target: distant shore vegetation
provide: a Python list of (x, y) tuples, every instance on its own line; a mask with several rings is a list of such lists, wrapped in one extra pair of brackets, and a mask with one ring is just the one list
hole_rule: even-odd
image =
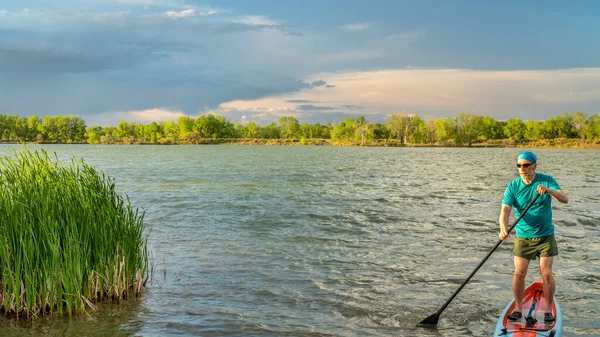
[(370, 122), (363, 116), (348, 118), (338, 124), (330, 123), (301, 124), (295, 117), (283, 117), (276, 123), (261, 126), (254, 122), (249, 122), (243, 125), (234, 123), (223, 117), (210, 114), (196, 118), (182, 116), (176, 121), (163, 121), (146, 124), (122, 121), (116, 126), (87, 126), (84, 120), (77, 116), (21, 117), (17, 115), (0, 115), (0, 141), (7, 142), (82, 144), (265, 144), (333, 145), (338, 146), (450, 146), (527, 147), (559, 147), (600, 148), (600, 113), (589, 116), (583, 112), (567, 113), (543, 121), (514, 118), (503, 121), (492, 118), (463, 113), (456, 117), (448, 117), (425, 121), (417, 115), (403, 114), (393, 114), (383, 123)]

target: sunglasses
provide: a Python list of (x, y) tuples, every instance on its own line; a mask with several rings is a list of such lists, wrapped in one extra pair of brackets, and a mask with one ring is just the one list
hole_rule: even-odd
[(526, 168), (532, 165), (534, 165), (534, 163), (525, 163), (521, 164), (517, 164), (515, 165), (519, 168)]

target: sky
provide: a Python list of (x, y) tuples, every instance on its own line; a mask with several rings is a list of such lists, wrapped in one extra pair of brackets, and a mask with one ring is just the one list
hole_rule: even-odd
[(415, 114), (424, 119), (451, 117), (466, 113), (504, 120), (511, 118), (543, 120), (569, 112), (581, 111), (591, 116), (600, 112), (600, 1), (529, 1), (421, 0), (417, 1), (349, 0), (219, 0), (207, 1), (185, 0), (2, 0), (0, 4), (0, 114), (30, 116), (79, 115), (89, 125), (115, 125), (121, 120), (144, 123), (213, 114), (222, 116), (242, 125), (252, 120), (262, 126), (288, 116), (296, 117), (301, 123), (340, 122), (346, 118), (364, 116), (371, 122), (383, 122), (395, 113)]

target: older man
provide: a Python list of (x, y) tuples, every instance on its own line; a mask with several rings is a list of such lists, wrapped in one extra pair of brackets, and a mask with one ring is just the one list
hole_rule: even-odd
[(553, 177), (536, 172), (537, 166), (537, 157), (533, 152), (525, 151), (518, 156), (517, 165), (520, 177), (509, 183), (505, 191), (499, 220), (500, 224), (500, 231), (499, 236), (502, 241), (509, 238), (508, 228), (509, 216), (514, 207), (517, 219), (537, 193), (541, 196), (516, 226), (516, 235), (513, 250), (515, 269), (512, 284), (515, 302), (515, 309), (509, 316), (509, 320), (519, 320), (522, 316), (522, 304), (525, 286), (525, 280), (530, 260), (540, 257), (540, 273), (543, 280), (543, 287), (546, 306), (545, 311), (545, 321), (549, 323), (555, 320), (551, 310), (555, 291), (555, 283), (552, 272), (553, 258), (558, 254), (558, 250), (554, 235), (554, 226), (552, 222), (552, 210), (551, 203), (552, 199), (562, 203), (568, 203), (568, 198)]

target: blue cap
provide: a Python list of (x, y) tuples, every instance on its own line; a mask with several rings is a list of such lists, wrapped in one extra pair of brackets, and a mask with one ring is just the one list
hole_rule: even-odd
[(526, 160), (532, 163), (536, 163), (537, 159), (536, 155), (532, 152), (528, 151), (525, 151), (520, 154), (518, 158), (518, 161), (522, 160)]

